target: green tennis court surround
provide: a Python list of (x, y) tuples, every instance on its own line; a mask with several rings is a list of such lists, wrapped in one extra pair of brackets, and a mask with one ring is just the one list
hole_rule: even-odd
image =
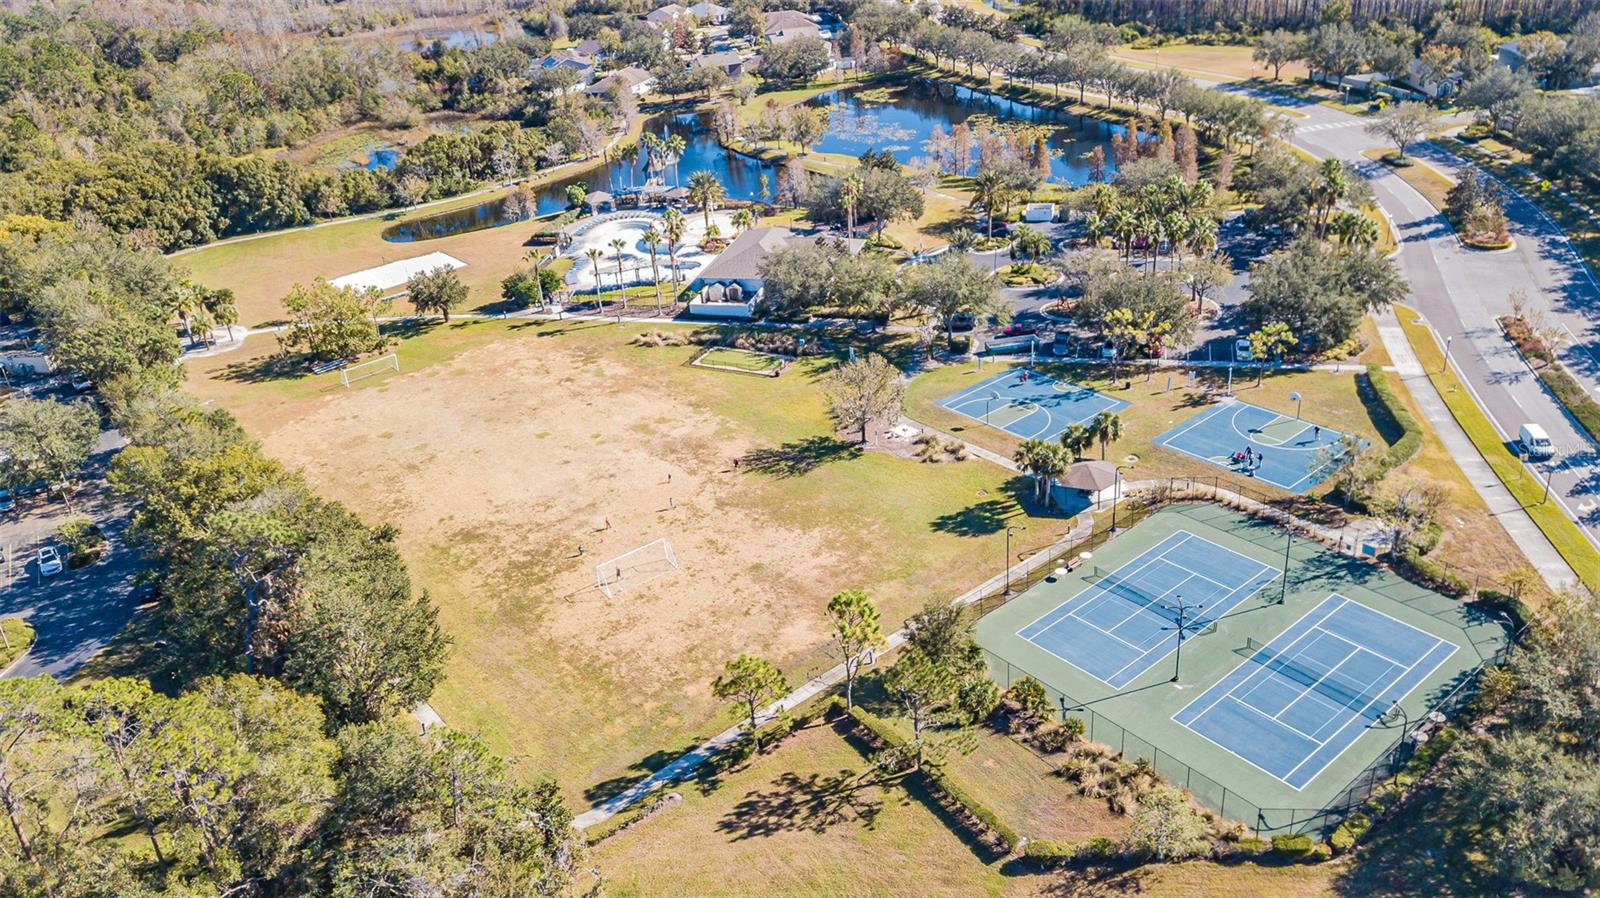
[(1074, 571), (1061, 570), (979, 619), (975, 632), (1001, 687), (1028, 675), (1045, 685), (1060, 716), (1076, 716), (1087, 724), (1087, 736), (1133, 759), (1144, 757), (1173, 782), (1221, 813), (1266, 833), (1316, 831), (1330, 826), (1364, 800), (1412, 744), (1408, 739), (1436, 708), (1451, 709), (1468, 695), (1482, 667), (1500, 657), (1510, 636), (1495, 616), (1401, 579), (1369, 562), (1337, 554), (1276, 526), (1214, 504), (1196, 502), (1165, 507), (1100, 547)]

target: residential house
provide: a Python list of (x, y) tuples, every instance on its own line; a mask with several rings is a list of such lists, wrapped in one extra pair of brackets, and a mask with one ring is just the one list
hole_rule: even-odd
[[(1496, 48), (1495, 55), (1498, 62), (1513, 71), (1521, 71), (1532, 67), (1521, 48), (1521, 43), (1518, 39), (1501, 43)], [(1565, 85), (1545, 85), (1561, 88), (1585, 88), (1600, 84), (1600, 64), (1595, 64), (1585, 76)]]
[[(707, 265), (689, 285), (695, 297), (688, 308), (691, 313), (717, 317), (748, 318), (757, 314), (764, 300), (764, 280), (762, 272), (765, 262), (771, 254), (796, 241), (818, 239), (804, 236), (784, 227), (756, 227), (743, 232)], [(842, 240), (849, 252), (858, 253), (864, 247), (864, 240)]]
[(762, 37), (770, 43), (781, 43), (803, 37), (811, 37), (822, 38), (821, 26), (809, 16), (796, 10), (777, 10), (764, 13), (766, 23)]
[(688, 7), (688, 11), (700, 24), (717, 25), (725, 25), (731, 13), (731, 8), (703, 1)]
[(598, 40), (591, 38), (579, 42), (572, 48), (576, 53), (602, 61), (613, 55), (605, 50)]
[(735, 78), (755, 70), (756, 66), (751, 64), (757, 59), (753, 56), (747, 57), (730, 50), (703, 54), (695, 57), (694, 62), (698, 66), (710, 68), (719, 68), (729, 76)]
[(644, 17), (645, 22), (665, 30), (674, 20), (690, 15), (688, 9), (676, 3), (672, 3), (653, 10)]
[(648, 71), (635, 66), (628, 66), (610, 74), (586, 89), (585, 94), (600, 96), (610, 93), (611, 85), (616, 84), (637, 97), (641, 97), (653, 90), (657, 82), (655, 76)]
[(576, 76), (575, 88), (581, 88), (593, 81), (597, 63), (596, 58), (568, 49), (551, 52), (532, 63), (530, 74), (535, 78), (542, 72), (559, 69), (573, 72)]

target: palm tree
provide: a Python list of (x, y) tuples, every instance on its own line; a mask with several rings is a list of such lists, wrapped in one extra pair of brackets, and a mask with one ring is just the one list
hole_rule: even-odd
[(673, 165), (674, 181), (675, 186), (680, 186), (677, 166), (686, 147), (685, 138), (679, 134), (672, 134), (664, 141), (664, 148)]
[(600, 305), (599, 297), (601, 288), (600, 261), (602, 254), (599, 248), (590, 246), (585, 252), (585, 254), (591, 263), (591, 268), (595, 282), (595, 300), (597, 309)]
[(652, 224), (645, 231), (642, 238), (645, 242), (650, 259), (653, 283), (656, 300), (657, 315), (660, 315), (662, 300), (660, 287), (657, 248), (662, 239), (662, 233)]
[(735, 236), (742, 231), (747, 230), (755, 226), (755, 213), (748, 207), (744, 207), (736, 210), (732, 216), (731, 222), (735, 232)]
[(685, 233), (686, 223), (683, 215), (678, 209), (669, 209), (664, 213), (662, 230), (666, 240), (669, 253), (669, 264), (672, 276), (674, 307), (677, 303), (679, 293), (678, 284), (678, 277), (679, 273), (676, 262), (676, 250)]
[(839, 201), (846, 214), (847, 222), (847, 236), (854, 237), (855, 213), (864, 191), (864, 182), (858, 173), (852, 172), (841, 180), (839, 187)]
[(627, 143), (618, 150), (618, 158), (627, 164), (627, 168), (630, 188), (635, 186), (635, 163), (640, 153), (641, 147), (638, 141)]
[(1192, 218), (1189, 225), (1189, 231), (1187, 239), (1191, 250), (1199, 257), (1208, 257), (1216, 250), (1218, 226), (1217, 220), (1204, 213), (1200, 213)]
[(1124, 209), (1117, 209), (1111, 213), (1106, 222), (1107, 231), (1121, 250), (1125, 261), (1131, 258), (1132, 246), (1139, 228), (1138, 220), (1132, 211)]
[(1379, 238), (1379, 228), (1375, 222), (1361, 213), (1352, 211), (1341, 211), (1332, 218), (1329, 229), (1342, 245), (1347, 246), (1371, 247)]
[(1034, 498), (1036, 503), (1047, 506), (1049, 501), (1049, 472), (1060, 466), (1059, 449), (1044, 440), (1034, 439), (1026, 439), (1016, 449), (1013, 459), (1022, 471), (1034, 478)]
[(726, 192), (722, 184), (713, 173), (707, 170), (693, 172), (689, 184), (689, 199), (702, 209), (706, 229), (709, 231), (711, 227), (710, 212), (714, 206), (725, 198)]
[(1070, 425), (1060, 433), (1058, 438), (1060, 443), (1075, 459), (1081, 457), (1083, 452), (1093, 443), (1094, 438), (1085, 425), (1080, 423)]
[(1122, 435), (1122, 427), (1119, 415), (1109, 412), (1101, 412), (1093, 418), (1089, 425), (1088, 430), (1093, 440), (1099, 443), (1101, 452), (1101, 459), (1104, 461), (1109, 444), (1119, 439)]
[(1324, 160), (1319, 169), (1319, 178), (1313, 185), (1310, 196), (1314, 225), (1319, 236), (1325, 234), (1327, 221), (1336, 205), (1349, 194), (1350, 184), (1344, 165), (1340, 160), (1331, 157)]
[(1008, 187), (998, 173), (991, 171), (980, 172), (973, 182), (973, 204), (984, 208), (987, 221), (987, 236), (992, 238), (995, 211), (1004, 201)]
[(621, 237), (610, 240), (609, 245), (613, 252), (617, 270), (619, 292), (620, 292), (624, 310), (627, 308), (627, 298), (626, 289), (623, 282), (624, 276), (623, 263), (623, 250), (626, 246), (626, 242)]
[(949, 241), (949, 246), (951, 250), (965, 253), (969, 252), (976, 246), (978, 238), (974, 232), (965, 227), (961, 227), (952, 234)]
[(1105, 217), (1096, 212), (1089, 212), (1083, 218), (1083, 234), (1086, 244), (1092, 247), (1097, 247), (1107, 234), (1107, 223)]

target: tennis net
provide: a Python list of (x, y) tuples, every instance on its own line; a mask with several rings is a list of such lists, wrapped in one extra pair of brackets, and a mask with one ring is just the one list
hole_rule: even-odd
[[(1366, 707), (1373, 704), (1382, 694), (1370, 691), (1376, 683), (1358, 686), (1341, 679), (1331, 670), (1318, 670), (1310, 666), (1299, 663), (1280, 653), (1270, 651), (1267, 646), (1253, 638), (1247, 638), (1247, 647), (1252, 661), (1282, 677), (1332, 701), (1338, 706), (1352, 709)], [(1379, 713), (1388, 709), (1380, 707)]]

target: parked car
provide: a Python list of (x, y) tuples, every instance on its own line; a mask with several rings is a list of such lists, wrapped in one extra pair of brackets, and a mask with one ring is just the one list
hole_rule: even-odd
[(1245, 362), (1253, 361), (1254, 357), (1250, 339), (1241, 337), (1236, 340), (1234, 346), (1235, 357), (1236, 361)]
[(70, 372), (68, 376), (70, 388), (76, 393), (85, 393), (93, 387), (93, 382), (84, 374), (77, 372)]
[(1032, 325), (1013, 323), (1002, 329), (999, 333), (999, 337), (1009, 337), (1029, 335), (1033, 335), (1038, 332), (1038, 328)]
[(12, 511), (15, 506), (14, 499), (9, 489), (0, 489), (0, 513), (6, 513)]
[(957, 331), (964, 331), (973, 329), (975, 325), (975, 318), (971, 313), (963, 312), (957, 312), (951, 315), (950, 322), (951, 329)]
[(38, 549), (37, 557), (38, 569), (42, 577), (50, 577), (62, 573), (65, 568), (63, 561), (58, 550), (52, 546), (45, 546)]

